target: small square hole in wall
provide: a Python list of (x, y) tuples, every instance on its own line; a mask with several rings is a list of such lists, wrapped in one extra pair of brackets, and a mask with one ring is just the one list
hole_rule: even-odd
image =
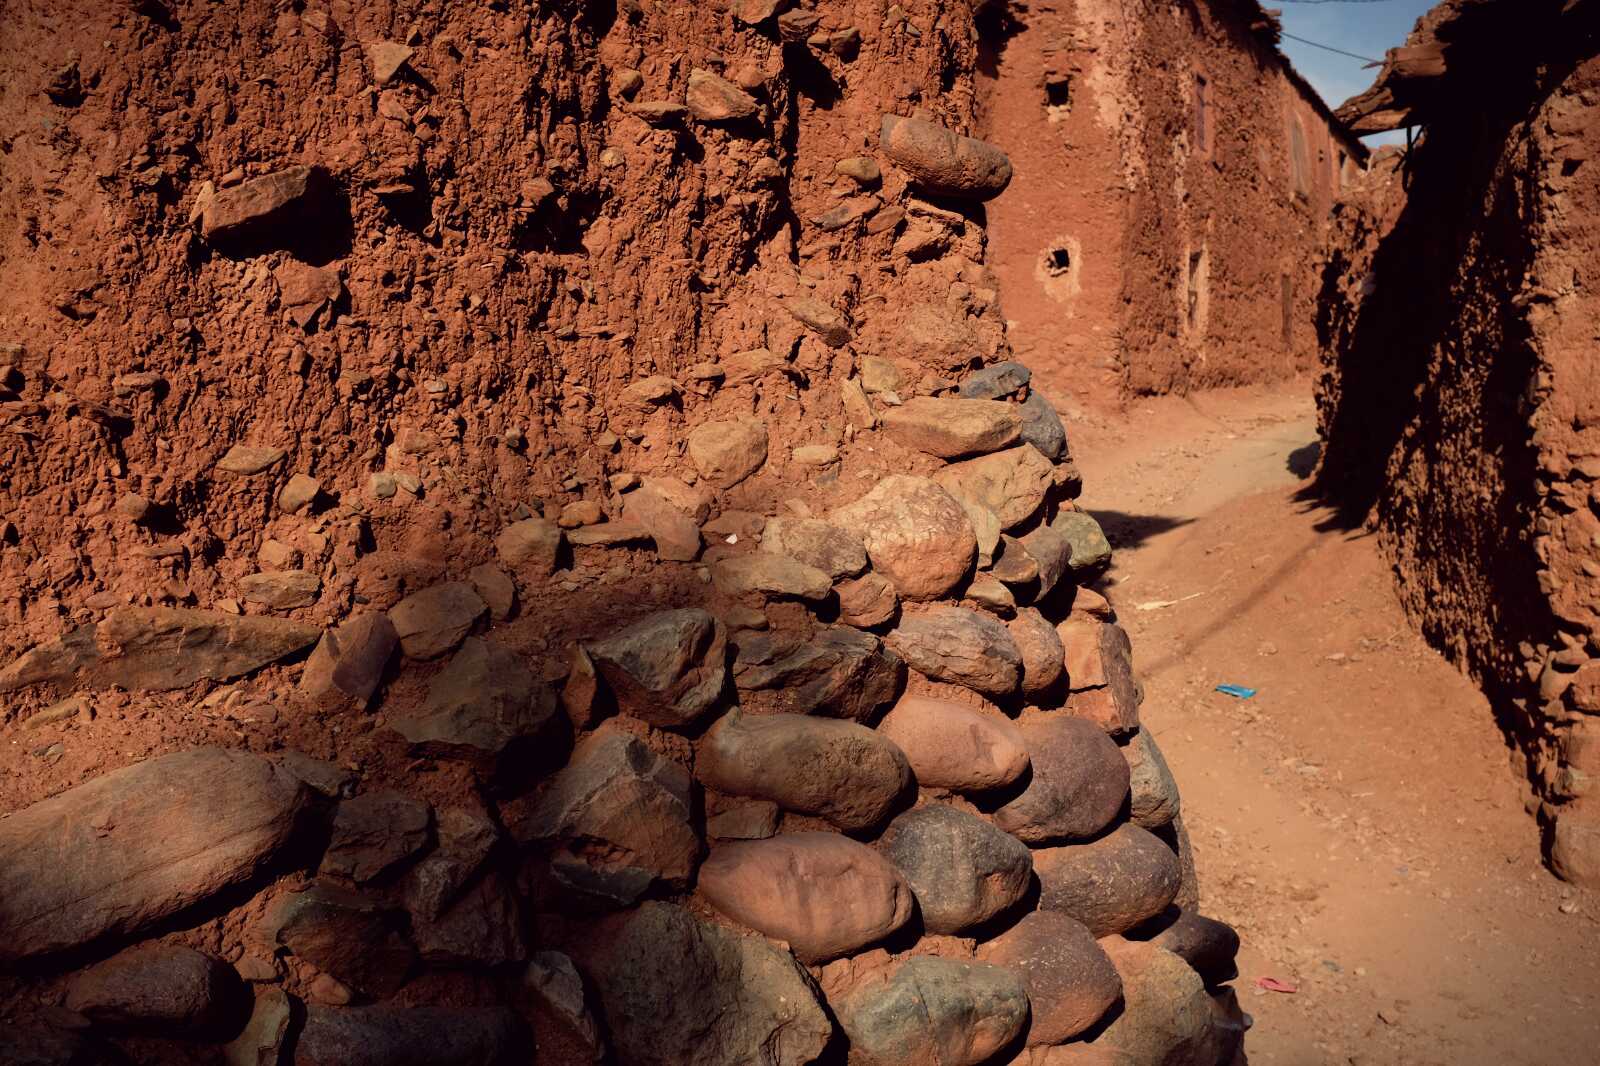
[(1055, 276), (1066, 273), (1071, 269), (1072, 260), (1070, 251), (1064, 247), (1056, 247), (1048, 250), (1045, 254), (1045, 264), (1048, 275)]
[(1056, 107), (1065, 107), (1071, 104), (1071, 76), (1067, 74), (1046, 73), (1044, 84), (1047, 106)]

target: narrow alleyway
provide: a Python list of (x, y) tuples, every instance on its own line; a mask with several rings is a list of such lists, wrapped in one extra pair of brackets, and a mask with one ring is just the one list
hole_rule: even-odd
[[(1141, 402), (1122, 419), (1078, 419), (1074, 447), (1090, 488), (1083, 503), (1101, 519), (1119, 549), (1110, 592), (1131, 635), (1147, 696), (1143, 712), (1184, 788), (1185, 817), (1195, 841), (1206, 910), (1237, 925), (1244, 939), (1238, 988), (1256, 1023), (1249, 1044), (1252, 1064), (1542, 1065), (1589, 1061), (1600, 1037), (1600, 901), (1561, 884), (1542, 867), (1524, 797), (1489, 707), (1476, 688), (1420, 640), (1402, 614), (1374, 541), (1360, 531), (1329, 528), (1329, 512), (1301, 498), (1315, 454), (1315, 413), (1304, 385)], [(1244, 702), (1213, 691), (1222, 682), (1258, 689)], [(1293, 993), (1259, 990), (1261, 976), (1285, 981)]]

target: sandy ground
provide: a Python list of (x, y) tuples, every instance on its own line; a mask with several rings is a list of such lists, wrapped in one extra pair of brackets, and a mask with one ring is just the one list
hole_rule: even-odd
[[(1068, 412), (1088, 490), (1081, 503), (1100, 516), (1119, 551), (1109, 590), (1131, 635), (1148, 695), (1143, 713), (1183, 786), (1185, 816), (1195, 841), (1206, 911), (1235, 924), (1244, 938), (1237, 987), (1255, 1025), (1247, 1046), (1255, 1066), (1336, 1063), (1430, 1066), (1569, 1064), (1600, 1062), (1600, 898), (1565, 887), (1542, 867), (1528, 798), (1486, 701), (1474, 686), (1416, 636), (1391, 591), (1390, 574), (1370, 536), (1335, 526), (1329, 511), (1304, 498), (1305, 476), (1315, 459), (1316, 421), (1306, 385), (1143, 402), (1121, 417)], [(1259, 694), (1243, 702), (1213, 691), (1222, 682), (1253, 686)], [(1255, 982), (1274, 977), (1297, 991), (1268, 993)]]

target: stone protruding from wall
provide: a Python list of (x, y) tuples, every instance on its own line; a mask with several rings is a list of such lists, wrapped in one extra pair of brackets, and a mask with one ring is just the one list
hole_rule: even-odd
[[(1056, 416), (1011, 359), (977, 201), (1005, 187), (1007, 155), (972, 136), (970, 11), (916, 0), (859, 26), (847, 12), (741, 0), (733, 9), (668, 4), (548, 14), (399, 3), (392, 26), (363, 6), (313, 4), (227, 29), (229, 72), (248, 54), (262, 77), (208, 76), (194, 152), (272, 162), (188, 191), (189, 150), (167, 143), (133, 177), (185, 196), (198, 231), (164, 197), (140, 225), (174, 225), (169, 240), (127, 243), (177, 250), (155, 307), (208, 307), (162, 343), (228, 322), (253, 341), (228, 373), (185, 346), (178, 364), (208, 387), (120, 380), (164, 434), (158, 471), (140, 426), (116, 446), (160, 500), (104, 512), (92, 549), (36, 557), (68, 626), (46, 627), (33, 607), (11, 632), (38, 632), (5, 672), (8, 813), (0, 829), (0, 1055), (53, 1066), (114, 1059), (115, 1044), (174, 1066), (511, 1066), (536, 1061), (634, 1066), (977, 1066), (1050, 1054), (1137, 1054), (1179, 1066), (1228, 1066), (1240, 1044), (1218, 977), (1232, 952), (1228, 937), (1193, 919), (1172, 787), (1143, 737), (1130, 645), (1096, 586), (1111, 560)], [(85, 122), (117, 126), (132, 97), (164, 93), (167, 68), (134, 85), (72, 69), (51, 82)], [(141, 36), (210, 56), (216, 24), (184, 4), (122, 7), (85, 55), (131, 20)], [(113, 610), (76, 567), (127, 542), (163, 568), (141, 606)], [(299, 62), (333, 71), (302, 91), (307, 115), (341, 92), (331, 144), (279, 102), (235, 123), (228, 96), (296, 80)], [(61, 498), (112, 475), (92, 436), (53, 470)], [(275, 428), (199, 469), (183, 449), (246, 422)], [(287, 369), (296, 388), (223, 405), (225, 384)], [(293, 220), (343, 208), (349, 227), (307, 247)], [(59, 381), (18, 358), (0, 399)], [(101, 328), (88, 324), (64, 360), (97, 365)], [(77, 431), (116, 416), (66, 398)], [(0, 567), (16, 559), (10, 519), (0, 521)], [(25, 541), (34, 553), (47, 511), (29, 508)], [(94, 86), (112, 84), (117, 113), (95, 111)]]

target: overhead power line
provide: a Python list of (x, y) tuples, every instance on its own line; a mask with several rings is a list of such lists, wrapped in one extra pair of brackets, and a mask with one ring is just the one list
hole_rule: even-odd
[[(1351, 52), (1304, 38), (1285, 32), (1280, 32), (1281, 37), (1324, 50), (1362, 61), (1370, 64), (1381, 65), (1383, 61)], [(1301, 0), (1301, 2), (1333, 2), (1333, 0)], [(1345, 0), (1345, 2), (1376, 2), (1376, 0)]]

